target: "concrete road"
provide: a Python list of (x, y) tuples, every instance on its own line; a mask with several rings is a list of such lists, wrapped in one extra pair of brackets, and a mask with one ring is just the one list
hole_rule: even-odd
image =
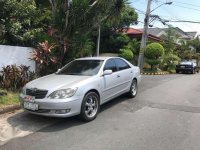
[[(35, 118), (31, 115), (25, 114), (16, 114), (16, 117), (20, 115), (26, 118), (30, 117), (39, 122), (31, 122), (30, 126), (38, 125), (42, 122), (45, 122), (45, 127), (24, 137), (12, 139), (0, 147), (0, 150), (81, 150), (162, 150), (200, 150), (200, 74), (192, 75), (187, 74), (183, 75), (177, 75), (153, 76), (144, 76), (140, 87), (140, 91), (136, 98), (132, 99), (127, 99), (126, 97), (122, 96), (102, 106), (101, 111), (95, 121), (84, 123), (80, 121), (75, 117), (64, 119), (51, 119), (43, 117), (39, 117)], [(28, 126), (25, 130), (29, 130)]]

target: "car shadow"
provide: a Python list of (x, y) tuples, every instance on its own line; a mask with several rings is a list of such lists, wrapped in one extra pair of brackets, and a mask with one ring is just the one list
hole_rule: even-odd
[[(79, 116), (73, 116), (75, 117), (63, 118), (57, 122), (49, 126), (38, 131), (39, 132), (55, 132), (63, 130), (67, 130), (66, 129), (71, 127), (78, 126), (88, 123), (95, 123), (95, 120), (97, 120), (99, 116), (97, 116), (97, 118), (91, 122), (85, 122), (80, 119)], [(121, 95), (123, 96), (120, 96), (102, 105), (101, 106), (99, 113), (99, 115), (104, 112), (108, 110), (109, 109), (114, 108), (112, 107), (116, 106), (125, 101), (128, 102), (134, 101), (134, 99), (130, 99), (125, 95)]]
[[(18, 130), (30, 132), (54, 132), (69, 128), (73, 126), (77, 126), (88, 123), (83, 121), (78, 117), (80, 116), (76, 116), (67, 118), (57, 118), (41, 116), (31, 114), (23, 111), (23, 112), (18, 113), (8, 118), (7, 121), (12, 127), (13, 129), (15, 128)], [(134, 99), (129, 99), (126, 95), (122, 95), (122, 96), (116, 98), (102, 105), (100, 109), (99, 114), (106, 111), (111, 108), (125, 101), (129, 103), (130, 102), (134, 101)], [(98, 118), (99, 117), (95, 118), (98, 119)]]

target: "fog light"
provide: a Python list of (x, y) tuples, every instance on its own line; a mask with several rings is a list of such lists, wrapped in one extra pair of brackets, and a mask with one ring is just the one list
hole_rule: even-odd
[(55, 110), (55, 113), (58, 114), (64, 114), (69, 113), (71, 109), (65, 109), (63, 110)]

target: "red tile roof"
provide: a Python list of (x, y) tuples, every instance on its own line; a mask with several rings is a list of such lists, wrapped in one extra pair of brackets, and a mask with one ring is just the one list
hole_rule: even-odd
[[(123, 33), (128, 35), (132, 37), (136, 36), (137, 37), (142, 37), (143, 31), (138, 29), (132, 28), (127, 28), (122, 30)], [(148, 38), (156, 41), (160, 41), (162, 40), (158, 37), (151, 34), (148, 34)]]
[(127, 29), (126, 28), (123, 32), (123, 33), (130, 34), (142, 34), (144, 32), (138, 29), (130, 28)]

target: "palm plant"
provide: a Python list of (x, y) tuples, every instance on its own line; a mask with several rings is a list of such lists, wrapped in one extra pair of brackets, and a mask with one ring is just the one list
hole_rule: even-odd
[(94, 43), (89, 39), (87, 35), (82, 35), (80, 36), (76, 36), (72, 39), (72, 43), (71, 47), (74, 51), (75, 52), (74, 55), (76, 57), (82, 57), (92, 55), (92, 51)]

